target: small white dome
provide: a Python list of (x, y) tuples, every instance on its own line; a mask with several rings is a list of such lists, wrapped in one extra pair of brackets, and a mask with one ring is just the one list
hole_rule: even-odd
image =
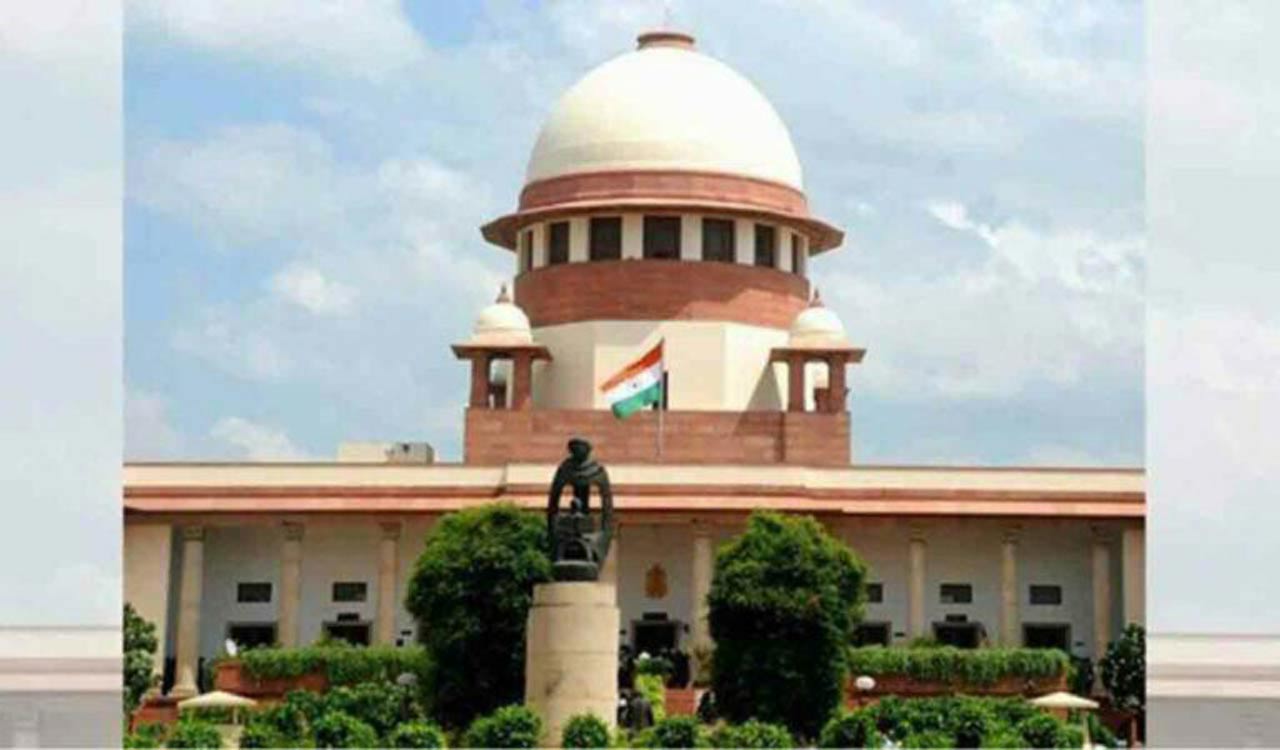
[(788, 346), (793, 347), (824, 347), (849, 345), (843, 324), (835, 312), (823, 306), (820, 298), (816, 290), (812, 302), (796, 316), (790, 328)]
[(694, 51), (692, 38), (675, 32), (654, 32), (640, 36), (640, 48), (612, 59), (591, 71), (561, 96), (540, 132), (526, 171), (526, 183), (569, 174), (615, 170), (693, 170), (755, 177), (802, 189), (802, 170), (789, 133), (773, 106), (750, 81), (720, 61)]
[(532, 343), (531, 326), (528, 318), (522, 310), (512, 302), (508, 289), (504, 284), (496, 301), (482, 310), (476, 318), (469, 344), (496, 345), (523, 345)]

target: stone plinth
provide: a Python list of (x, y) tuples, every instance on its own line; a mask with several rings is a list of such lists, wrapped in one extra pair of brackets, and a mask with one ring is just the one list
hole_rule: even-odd
[(528, 623), (526, 655), (526, 704), (542, 718), (544, 732), (541, 745), (559, 746), (563, 727), (571, 716), (582, 713), (594, 713), (611, 727), (615, 726), (617, 707), (618, 637), (620, 617), (613, 584), (598, 582), (559, 582), (536, 585)]

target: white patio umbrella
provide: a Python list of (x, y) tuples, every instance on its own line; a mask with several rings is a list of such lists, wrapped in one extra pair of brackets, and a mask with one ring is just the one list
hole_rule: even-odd
[[(1095, 710), (1099, 708), (1099, 704), (1093, 700), (1064, 691), (1059, 691), (1038, 697), (1029, 701), (1031, 705), (1041, 708), (1051, 709), (1070, 710), (1074, 709), (1084, 711)], [(1084, 744), (1086, 748), (1093, 747), (1089, 732), (1087, 720), (1082, 713), (1082, 727), (1084, 735)]]
[(238, 709), (255, 707), (258, 702), (247, 697), (224, 691), (212, 691), (179, 702), (177, 706), (181, 710), (208, 708), (227, 708), (232, 709), (232, 723), (236, 723), (238, 715)]

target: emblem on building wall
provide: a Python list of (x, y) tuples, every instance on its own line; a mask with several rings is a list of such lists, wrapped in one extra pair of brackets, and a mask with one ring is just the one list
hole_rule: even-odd
[(647, 598), (654, 599), (661, 599), (665, 597), (668, 591), (667, 576), (665, 569), (659, 564), (654, 564), (647, 571), (645, 575), (645, 594)]

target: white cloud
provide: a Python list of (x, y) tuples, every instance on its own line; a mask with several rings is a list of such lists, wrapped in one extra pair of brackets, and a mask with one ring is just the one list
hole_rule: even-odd
[(176, 458), (183, 454), (184, 442), (179, 432), (173, 427), (169, 415), (169, 402), (158, 394), (135, 388), (126, 388), (125, 399), (125, 457), (129, 460), (158, 460)]
[(355, 296), (354, 290), (342, 283), (326, 278), (318, 269), (299, 266), (293, 266), (279, 272), (272, 278), (270, 286), (272, 292), (286, 301), (299, 306), (317, 315), (342, 315), (350, 312)]
[(424, 60), (429, 52), (407, 19), (401, 3), (394, 0), (273, 0), (265, 3), (248, 0), (129, 0), (126, 6), (129, 29), (146, 34), (161, 43), (181, 43), (235, 59), (333, 75), (379, 78)]
[(265, 332), (240, 325), (241, 316), (227, 309), (206, 310), (200, 322), (177, 330), (171, 341), (176, 350), (198, 357), (221, 369), (243, 378), (260, 381), (282, 380), (293, 372), (293, 362), (277, 342)]
[(220, 419), (210, 431), (210, 436), (237, 451), (241, 458), (252, 461), (296, 461), (309, 459), (306, 452), (297, 447), (283, 430), (256, 423), (246, 419), (232, 416)]

